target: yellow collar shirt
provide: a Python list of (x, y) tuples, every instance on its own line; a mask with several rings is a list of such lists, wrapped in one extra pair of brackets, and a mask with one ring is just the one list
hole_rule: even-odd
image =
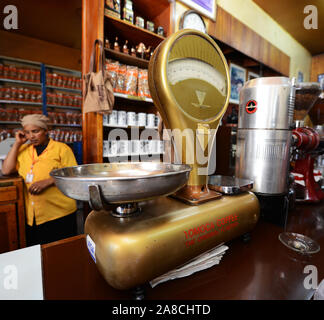
[[(45, 150), (38, 156), (35, 148), (31, 145), (21, 145), (17, 159), (17, 169), (20, 176), (24, 178), (25, 182), (24, 187), (25, 203), (27, 224), (32, 226), (35, 215), (36, 226), (37, 225), (63, 217), (76, 211), (76, 201), (67, 197), (55, 186), (48, 187), (41, 193), (37, 195), (31, 195), (28, 190), (32, 183), (50, 178), (49, 173), (54, 169), (65, 167), (73, 166), (77, 165), (74, 155), (70, 147), (63, 143), (50, 139), (50, 140)], [(26, 182), (26, 177), (32, 170), (33, 178), (31, 183)]]

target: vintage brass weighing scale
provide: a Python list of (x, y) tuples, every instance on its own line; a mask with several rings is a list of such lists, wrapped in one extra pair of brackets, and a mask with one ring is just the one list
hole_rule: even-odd
[[(191, 129), (195, 134), (194, 139), (185, 140), (181, 148), (175, 139), (175, 152), (182, 155), (182, 163), (174, 164), (159, 162), (138, 162), (91, 164), (53, 170), (51, 176), (55, 178), (56, 184), (64, 194), (74, 199), (88, 201), (94, 210), (88, 216), (85, 223), (85, 232), (89, 251), (103, 277), (112, 287), (123, 290), (137, 287), (187, 262), (202, 253), (222, 243), (250, 232), (254, 228), (259, 216), (259, 204), (255, 195), (245, 189), (232, 195), (224, 195), (214, 190), (218, 187), (211, 182), (209, 188), (206, 170), (208, 163), (200, 164), (196, 155), (198, 149), (206, 154), (208, 148), (206, 138), (210, 129), (217, 129), (220, 121), (227, 108), (230, 93), (228, 68), (225, 58), (216, 43), (208, 36), (198, 31), (187, 29), (175, 33), (163, 41), (155, 51), (149, 63), (149, 82), (151, 95), (168, 129)], [(194, 164), (186, 164), (188, 154), (194, 154)]]

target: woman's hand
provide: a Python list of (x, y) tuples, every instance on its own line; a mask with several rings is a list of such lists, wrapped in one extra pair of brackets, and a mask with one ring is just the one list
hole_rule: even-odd
[(54, 179), (52, 178), (48, 178), (50, 179), (47, 179), (39, 181), (36, 182), (31, 185), (28, 190), (30, 194), (35, 195), (37, 195), (41, 193), (46, 189), (51, 186), (54, 185)]
[(2, 169), (1, 170), (4, 175), (8, 175), (13, 173), (16, 172), (17, 159), (20, 147), (27, 141), (27, 139), (23, 131), (22, 130), (18, 130), (15, 135), (15, 141), (12, 147), (8, 153), (2, 165)]
[(15, 143), (19, 145), (19, 146), (25, 143), (27, 140), (25, 133), (21, 130), (18, 130), (15, 135), (15, 139), (16, 139)]

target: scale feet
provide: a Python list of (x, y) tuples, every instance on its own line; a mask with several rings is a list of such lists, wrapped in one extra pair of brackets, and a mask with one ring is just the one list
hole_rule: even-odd
[(242, 235), (242, 241), (245, 243), (249, 243), (251, 240), (251, 234), (252, 233), (248, 232)]
[(132, 292), (132, 296), (133, 300), (144, 300), (145, 296), (145, 291), (144, 286), (137, 286)]

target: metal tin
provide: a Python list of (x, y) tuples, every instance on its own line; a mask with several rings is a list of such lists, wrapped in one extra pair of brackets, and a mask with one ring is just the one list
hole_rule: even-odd
[(157, 29), (157, 34), (163, 36), (164, 36), (164, 28), (161, 26), (160, 25)]
[(136, 23), (135, 21), (136, 26), (141, 27), (139, 28), (144, 28), (145, 25), (144, 20), (142, 17), (138, 16), (136, 18)]
[(146, 25), (146, 29), (152, 32), (154, 32), (154, 23), (150, 21), (147, 21)]

